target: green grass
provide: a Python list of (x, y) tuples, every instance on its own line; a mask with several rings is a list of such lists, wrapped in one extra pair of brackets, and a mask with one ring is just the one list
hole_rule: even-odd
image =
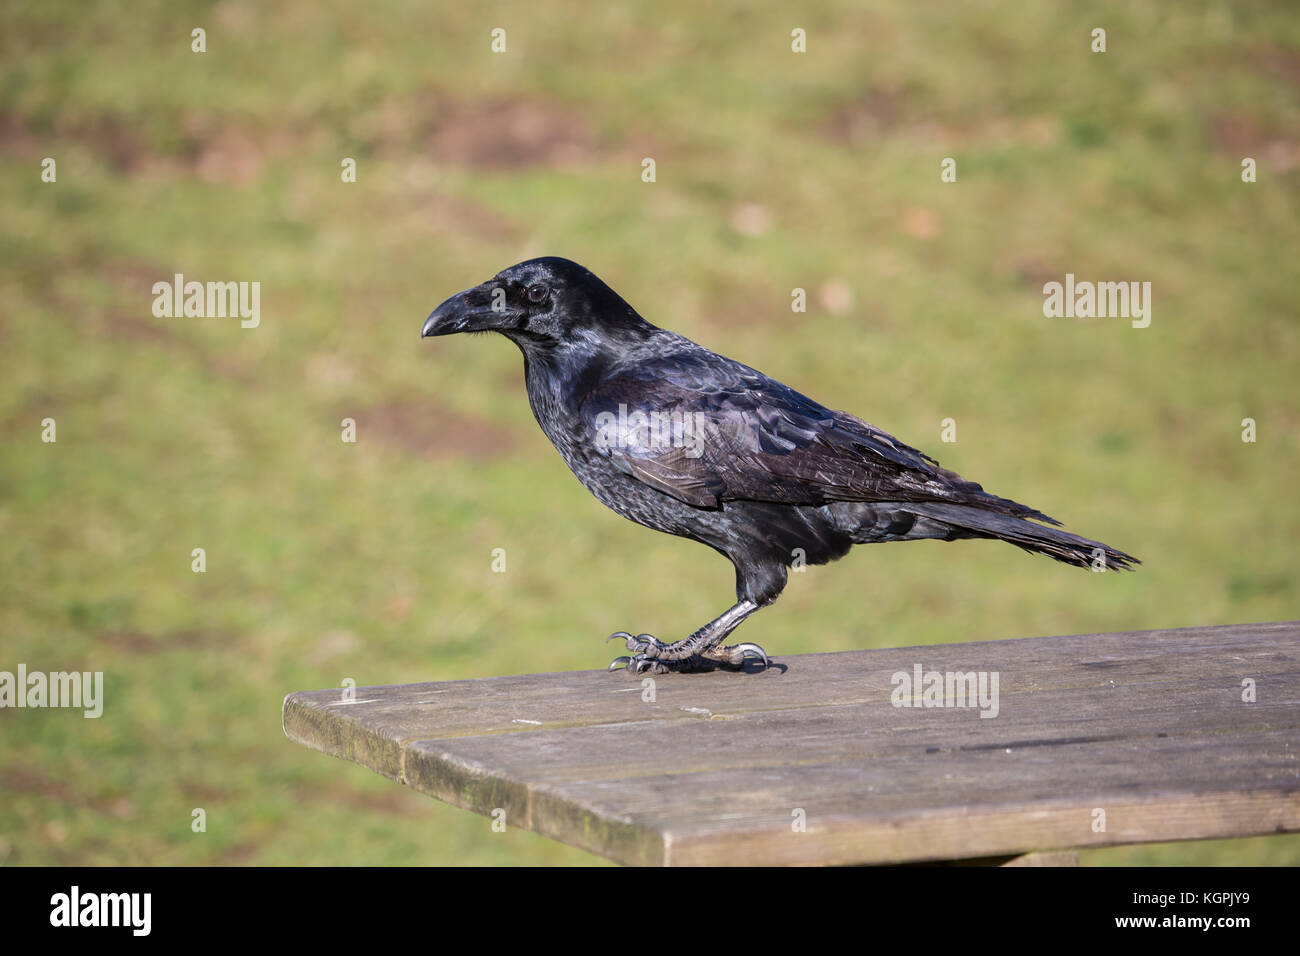
[[(595, 857), (436, 803), (283, 738), (280, 699), (293, 690), (602, 666), (612, 629), (683, 635), (729, 603), (732, 569), (705, 547), (645, 532), (607, 512), (573, 480), (528, 414), (517, 351), (502, 339), (418, 340), (421, 320), (444, 297), (532, 254), (562, 254), (590, 266), (650, 318), (882, 426), (996, 492), (1029, 502), (1145, 561), (1139, 574), (1090, 576), (985, 543), (862, 549), (838, 564), (794, 576), (784, 598), (743, 632), (777, 653), (1296, 618), (1300, 452), (1296, 246), (1300, 179), (1300, 26), (1288, 4), (985, 4), (964, 6), (815, 4), (797, 15), (740, 4), (530, 5), (255, 3), (230, 1), (92, 8), (76, 3), (8, 3), (0, 15), (0, 535), (0, 668), (104, 670), (108, 702), (98, 722), (61, 711), (0, 711), (0, 861), (12, 863), (590, 863)], [(1066, 274), (1153, 282), (1153, 321), (1043, 319), (1041, 284)], [(172, 276), (261, 282), (261, 327), (244, 331), (234, 319), (155, 319), (150, 286)], [(1300, 863), (1300, 842), (1290, 837), (1097, 851), (1087, 862)], [(744, 203), (768, 212), (766, 232), (744, 235), (732, 223)], [(834, 281), (852, 293), (841, 312), (820, 305)], [(809, 53), (788, 52), (792, 27), (808, 29)], [(1088, 33), (1106, 26), (1109, 52), (1089, 53)], [(507, 28), (508, 53), (488, 52), (492, 27)], [(790, 313), (791, 288), (808, 289), (809, 312)], [(943, 157), (958, 159), (958, 183), (939, 182)], [(1245, 155), (1259, 160), (1257, 184), (1238, 178)], [(357, 419), (359, 442), (340, 442), (341, 418)], [(342, 157), (358, 159), (358, 182), (340, 182)], [(189, 52), (193, 27), (206, 28), (208, 53)], [(507, 549), (508, 574), (489, 573), (495, 547)], [(39, 181), (44, 156), (57, 159), (58, 183)], [(940, 420), (957, 420), (958, 442), (940, 443)], [(642, 157), (657, 159), (657, 183), (640, 182)], [(58, 443), (39, 441), (44, 417), (57, 419)], [(1240, 441), (1242, 418), (1258, 421), (1258, 443)], [(190, 832), (192, 808), (207, 810), (207, 833)], [(207, 550), (207, 573), (189, 570), (194, 547)]]

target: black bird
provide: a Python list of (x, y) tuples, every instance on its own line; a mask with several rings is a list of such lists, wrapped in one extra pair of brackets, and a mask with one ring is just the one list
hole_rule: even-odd
[(422, 337), (495, 330), (513, 341), (523, 353), (527, 392), (534, 417), (580, 481), (606, 506), (638, 524), (708, 544), (735, 565), (737, 603), (685, 639), (666, 644), (647, 634), (614, 633), (632, 654), (612, 661), (638, 673), (743, 668), (746, 658), (769, 661), (757, 644), (721, 645), (738, 624), (782, 593), (792, 563), (821, 564), (840, 558), (855, 544), (930, 539), (991, 538), (1080, 567), (1126, 569), (1138, 559), (1105, 545), (1049, 526), (1060, 523), (1027, 505), (995, 496), (860, 418), (828, 408), (747, 366), (651, 324), (589, 270), (564, 258), (544, 257), (513, 265), (485, 283), (448, 298), (424, 321)]

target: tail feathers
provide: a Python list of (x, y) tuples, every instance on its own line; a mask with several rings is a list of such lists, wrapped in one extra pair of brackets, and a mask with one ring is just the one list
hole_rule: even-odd
[(1002, 540), (1033, 553), (1043, 554), (1065, 563), (1086, 568), (1098, 568), (1103, 559), (1108, 570), (1133, 570), (1132, 565), (1141, 563), (1139, 559), (1104, 544), (1055, 528), (973, 506), (935, 502), (900, 504), (899, 508), (941, 522), (955, 530), (953, 537), (981, 537)]
[(938, 490), (928, 485), (926, 490), (944, 504), (965, 505), (1014, 517), (1036, 520), (1059, 527), (1061, 522), (1031, 507), (1016, 501), (998, 496), (985, 491), (981, 485), (963, 478), (954, 472), (939, 466), (935, 462), (934, 470), (944, 479)]

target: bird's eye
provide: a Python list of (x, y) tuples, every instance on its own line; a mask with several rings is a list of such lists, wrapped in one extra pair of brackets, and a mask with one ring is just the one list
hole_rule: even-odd
[(526, 292), (527, 298), (534, 303), (540, 303), (546, 299), (548, 290), (544, 285), (536, 284), (529, 287)]

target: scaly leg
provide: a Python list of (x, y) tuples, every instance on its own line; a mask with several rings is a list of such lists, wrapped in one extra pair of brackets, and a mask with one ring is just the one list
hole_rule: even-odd
[(759, 608), (759, 604), (746, 600), (741, 600), (721, 615), (686, 638), (666, 645), (650, 634), (632, 635), (627, 632), (615, 632), (606, 640), (623, 639), (632, 655), (616, 658), (609, 666), (610, 671), (622, 664), (634, 673), (648, 672), (658, 674), (719, 669), (740, 669), (748, 657), (761, 660), (765, 667), (770, 663), (761, 646), (749, 643), (725, 647), (721, 644), (735, 628)]

